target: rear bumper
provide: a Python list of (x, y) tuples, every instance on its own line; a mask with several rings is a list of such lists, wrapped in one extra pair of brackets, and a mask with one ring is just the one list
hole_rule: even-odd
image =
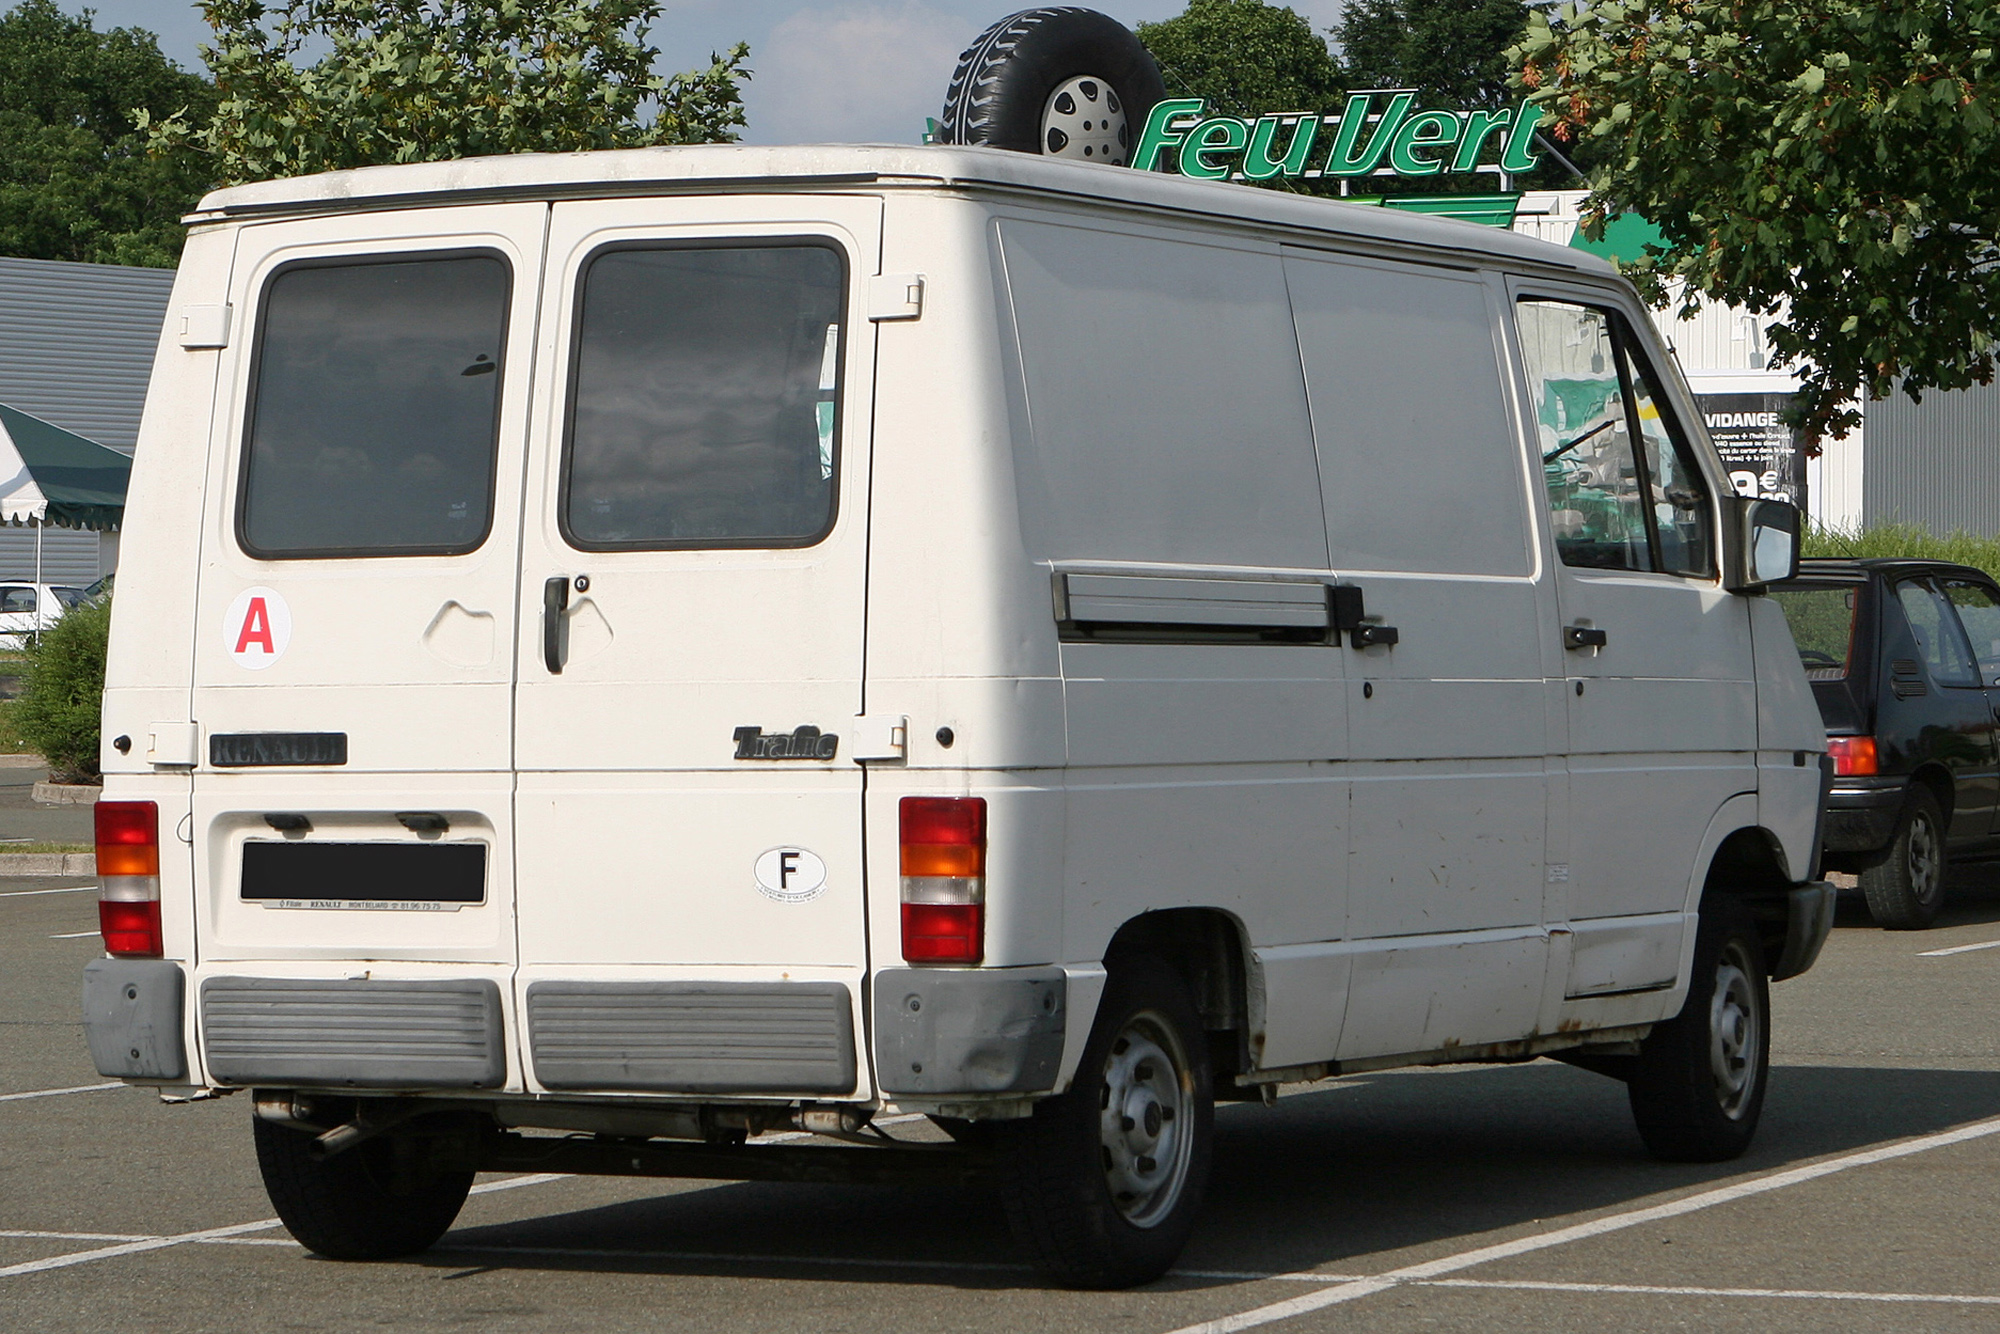
[(1784, 942), (1770, 972), (1771, 981), (1780, 981), (1803, 973), (1812, 967), (1829, 935), (1835, 912), (1835, 886), (1821, 879), (1796, 886), (1787, 891)]
[(982, 969), (900, 968), (879, 970), (874, 983), (874, 1023), (879, 1085), (885, 1094), (931, 1099), (971, 1095), (1030, 1094), (1053, 1090), (1060, 1074), (1066, 1034), (1067, 978), (1062, 967), (1044, 966)]
[(1840, 780), (1829, 794), (1824, 835), (1824, 847), (1831, 852), (1874, 852), (1886, 847), (1892, 838), (1907, 795), (1908, 779), (1901, 777), (1879, 780)]

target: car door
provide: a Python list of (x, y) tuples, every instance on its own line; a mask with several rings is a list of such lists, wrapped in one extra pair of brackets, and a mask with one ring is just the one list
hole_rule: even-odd
[(1702, 465), (1650, 344), (1630, 310), (1608, 297), (1522, 289), (1517, 290), (1516, 318), (1554, 543), (1563, 653), (1562, 695), (1569, 716), (1567, 910), (1575, 934), (1567, 993), (1578, 996), (1663, 987), (1676, 980), (1696, 856), (1713, 817), (1730, 795), (1755, 791), (1756, 689), (1745, 601), (1720, 583), (1715, 535), (1717, 482)]
[[(1985, 841), (1991, 832), (2000, 789), (1993, 706), (1985, 682), (1991, 679), (1973, 645), (1985, 647), (1984, 663), (2000, 659), (1993, 650), (2000, 641), (2000, 611), (1991, 589), (1961, 577), (1939, 576), (1899, 580), (1894, 591), (1917, 646), (1918, 657), (1936, 692), (1924, 705), (1919, 747), (1951, 771), (1954, 792), (1947, 843), (1955, 850), (1972, 848)], [(1967, 630), (1978, 636), (1968, 643)]]
[[(516, 711), (520, 988), (537, 1080), (544, 1086), (848, 1092), (853, 1087), (866, 942), (861, 834), (863, 771), (857, 760), (865, 617), (868, 431), (873, 340), (865, 296), (878, 249), (881, 203), (873, 197), (730, 196), (557, 203), (551, 221), (540, 405), (523, 540)], [(745, 1037), (733, 1056), (693, 1035), (672, 1051), (640, 1041), (610, 1063), (593, 1054), (609, 1006), (660, 1033), (785, 1006), (762, 1047)], [(781, 1051), (794, 1020), (815, 1030), (793, 1046), (816, 1053), (806, 1070)], [(722, 1017), (696, 1015), (688, 986), (707, 987)]]

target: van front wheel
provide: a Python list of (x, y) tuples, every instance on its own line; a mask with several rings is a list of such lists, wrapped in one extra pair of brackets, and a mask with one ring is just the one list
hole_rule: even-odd
[(1668, 1161), (1711, 1162), (1740, 1157), (1754, 1138), (1765, 1093), (1769, 1061), (1769, 1014), (1768, 983), (1757, 926), (1740, 904), (1724, 900), (1706, 905), (1700, 917), (1691, 982), (1681, 1014), (1655, 1027), (1634, 1059), (1628, 1083), (1629, 1101), (1643, 1141), (1652, 1156)]
[(1002, 1192), (1011, 1228), (1041, 1273), (1063, 1286), (1097, 1289), (1122, 1288), (1150, 1281), (1167, 1271), (1187, 1243), (1209, 1171), (1213, 1110), (1204, 1034), (1182, 980), (1158, 959), (1138, 958), (1113, 966), (1074, 1084), (1066, 1094), (1041, 1102), (1032, 1118), (998, 1125), (1007, 1165)]
[(416, 1254), (429, 1248), (449, 1229), (463, 1205), (473, 1181), (474, 1171), (439, 1166), (432, 1137), (408, 1134), (380, 1135), (325, 1160), (312, 1156), (313, 1135), (259, 1119), (253, 1122), (258, 1163), (268, 1194), (281, 1222), (298, 1242), (318, 1255), (337, 1260), (381, 1260)]

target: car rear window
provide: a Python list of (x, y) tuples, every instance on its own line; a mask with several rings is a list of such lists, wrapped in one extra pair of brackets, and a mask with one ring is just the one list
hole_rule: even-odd
[(264, 558), (446, 554), (469, 552), (483, 543), (490, 521), (498, 406), (510, 273), (502, 257), (485, 252), (301, 264), (280, 271), (267, 285), (261, 313), (238, 523), (244, 550)]
[(1785, 615), (1809, 680), (1839, 680), (1849, 675), (1858, 589), (1855, 585), (1831, 585), (1823, 586), (1798, 586), (1772, 590)]
[(582, 281), (572, 384), (562, 524), (568, 542), (584, 550), (806, 546), (818, 541), (832, 526), (837, 469), (839, 372), (846, 272), (842, 254), (827, 243), (783, 242), (757, 245), (682, 245), (617, 248), (591, 258)]

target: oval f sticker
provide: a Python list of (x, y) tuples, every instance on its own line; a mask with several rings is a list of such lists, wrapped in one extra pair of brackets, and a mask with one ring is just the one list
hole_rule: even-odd
[(252, 587), (241, 592), (231, 604), (224, 621), (224, 645), (230, 656), (239, 666), (252, 670), (260, 670), (274, 664), (284, 653), (291, 637), (292, 621), (288, 605), (279, 593), (266, 587)]

